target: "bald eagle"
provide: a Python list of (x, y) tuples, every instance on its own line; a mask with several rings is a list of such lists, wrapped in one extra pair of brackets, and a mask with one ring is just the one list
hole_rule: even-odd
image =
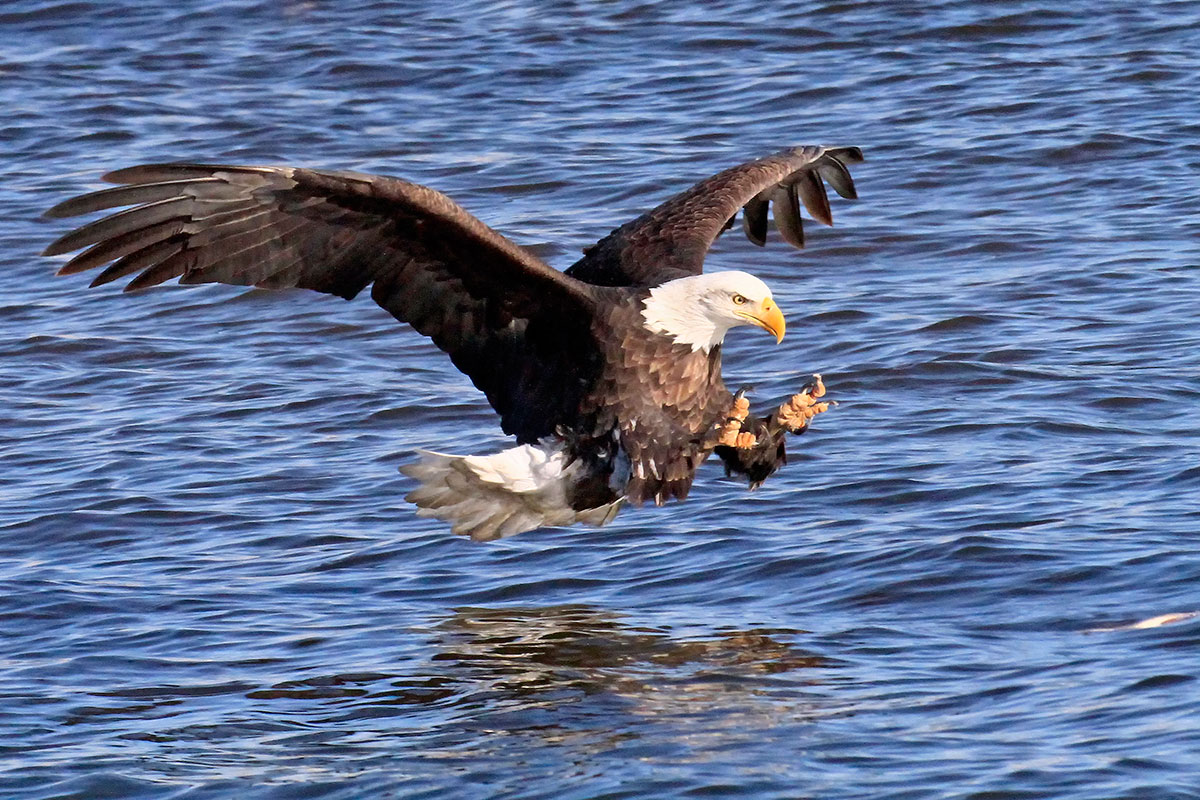
[(730, 474), (744, 475), (754, 487), (785, 462), (784, 433), (803, 433), (813, 415), (827, 409), (819, 376), (797, 395), (763, 416), (750, 415), (746, 398), (728, 392), (721, 376), (721, 344), (730, 328), (750, 324), (782, 340), (786, 322), (766, 283), (743, 271), (701, 273), (706, 251), (741, 211), (745, 235), (758, 246), (766, 242), (769, 206), (782, 239), (799, 248), (805, 243), (799, 206), (823, 224), (833, 224), (824, 182), (848, 199), (857, 196), (847, 166), (863, 159), (859, 148), (795, 147), (719, 172), (611, 232), (562, 273), (487, 226), (439, 191), (392, 177), (289, 167), (157, 164), (120, 169), (103, 177), (119, 186), (69, 199), (45, 213), (56, 218), (131, 206), (69, 232), (45, 249), (47, 257), (80, 250), (58, 273), (71, 274), (107, 265), (91, 283), (95, 286), (136, 274), (124, 289), (143, 289), (177, 277), (182, 284), (214, 282), (270, 288), (304, 287), (350, 299), (370, 284), (373, 301), (427, 337), (484, 393), (516, 447), (485, 457), (425, 452), (403, 471), (420, 483), (408, 497), (420, 514), (448, 520), (455, 532), (483, 541), (550, 525), (605, 524), (625, 504), (686, 498), (698, 465), (715, 451)]

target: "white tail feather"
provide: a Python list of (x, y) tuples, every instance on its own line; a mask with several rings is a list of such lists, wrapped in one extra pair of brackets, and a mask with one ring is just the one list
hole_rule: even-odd
[(419, 481), (421, 485), (405, 497), (418, 507), (417, 515), (424, 517), (434, 517), (450, 522), (454, 533), (468, 536), (477, 541), (487, 541), (542, 527), (570, 525), (579, 522), (598, 526), (608, 523), (618, 512), (623, 500), (580, 511), (570, 508), (566, 491), (580, 466), (579, 461), (563, 467), (566, 459), (561, 449), (544, 445), (524, 445), (487, 456), (459, 456), (420, 450), (419, 462), (400, 468), (403, 473)]

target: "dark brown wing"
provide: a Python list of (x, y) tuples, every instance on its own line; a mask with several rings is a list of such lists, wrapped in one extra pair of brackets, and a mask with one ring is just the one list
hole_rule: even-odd
[(857, 196), (847, 165), (862, 161), (862, 152), (856, 147), (834, 148), (807, 146), (790, 149), (722, 171), (670, 199), (653, 210), (620, 227), (585, 252), (585, 256), (565, 273), (588, 283), (610, 286), (653, 286), (672, 279), (701, 273), (705, 256), (713, 241), (730, 226), (739, 209), (743, 211), (743, 226), (748, 239), (760, 246), (766, 242), (768, 206), (773, 209), (777, 228), (786, 242), (801, 248), (805, 242), (800, 214), (801, 203), (815, 220), (831, 226), (832, 218), (824, 183), (828, 182), (841, 196), (852, 199)]
[(133, 167), (108, 174), (105, 180), (124, 185), (68, 200), (47, 211), (49, 217), (64, 217), (124, 206), (135, 207), (100, 219), (64, 235), (46, 249), (45, 255), (57, 255), (88, 247), (59, 271), (69, 274), (109, 264), (92, 283), (98, 285), (137, 273), (125, 290), (144, 288), (178, 277), (181, 283), (215, 282), (271, 288), (301, 287), (350, 298), (372, 283), (372, 298), (397, 318), (434, 340), (488, 397), (501, 416), (505, 430), (527, 440), (544, 435), (574, 414), (587, 373), (598, 369), (588, 326), (596, 290), (560, 273), (479, 221), (442, 193), (394, 178), (293, 168), (170, 164)]

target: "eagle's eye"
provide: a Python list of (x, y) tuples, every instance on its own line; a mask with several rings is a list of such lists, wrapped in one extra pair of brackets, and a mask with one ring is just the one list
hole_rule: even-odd
[(747, 298), (740, 294), (735, 293), (732, 297), (732, 302), (736, 305), (742, 305), (747, 302)]

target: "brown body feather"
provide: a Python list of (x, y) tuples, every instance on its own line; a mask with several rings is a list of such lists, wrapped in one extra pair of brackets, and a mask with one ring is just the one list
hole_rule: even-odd
[(710, 453), (713, 445), (706, 440), (711, 429), (728, 411), (732, 398), (722, 381), (720, 346), (706, 352), (676, 343), (667, 337), (647, 330), (642, 323), (641, 306), (645, 292), (632, 292), (624, 301), (607, 306), (594, 323), (597, 341), (603, 343), (605, 358), (600, 378), (581, 406), (581, 412), (592, 421), (593, 435), (614, 431), (628, 460), (630, 477), (624, 493), (633, 504), (649, 499), (661, 504), (670, 498), (684, 499), (690, 489), (696, 468)]

